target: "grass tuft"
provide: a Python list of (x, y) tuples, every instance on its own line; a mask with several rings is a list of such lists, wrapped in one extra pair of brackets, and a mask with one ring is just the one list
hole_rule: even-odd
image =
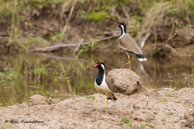
[(168, 101), (169, 100), (161, 99), (160, 102), (163, 103), (167, 103)]
[(129, 126), (131, 126), (131, 119), (129, 118), (123, 118), (121, 121), (125, 124)]
[(99, 12), (90, 12), (88, 17), (89, 19), (97, 22), (103, 20), (104, 18), (107, 13), (105, 11), (101, 11)]
[(87, 99), (93, 99), (94, 101), (95, 97), (96, 96), (86, 96)]
[(150, 128), (156, 128), (152, 125), (150, 124), (146, 124), (144, 125)]

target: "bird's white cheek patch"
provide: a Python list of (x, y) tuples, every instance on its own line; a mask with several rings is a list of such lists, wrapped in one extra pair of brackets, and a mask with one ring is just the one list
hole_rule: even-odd
[(121, 24), (122, 30), (124, 30), (124, 26), (122, 25)]
[(105, 69), (105, 68), (103, 64), (101, 64), (101, 66), (103, 69), (104, 71)]

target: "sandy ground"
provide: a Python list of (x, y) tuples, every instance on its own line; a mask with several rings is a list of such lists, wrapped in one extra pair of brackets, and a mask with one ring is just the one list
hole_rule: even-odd
[(53, 129), (76, 129), (93, 129), (97, 128), (106, 129), (106, 128), (117, 129), (121, 128), (123, 129), (128, 128), (141, 129), (145, 128), (168, 129), (194, 129), (194, 89), (190, 88), (184, 88), (177, 91), (167, 88), (156, 91), (155, 90), (149, 89), (142, 91), (137, 92), (129, 96), (124, 95), (117, 93), (116, 95), (118, 99), (116, 102), (112, 102), (108, 104), (108, 114), (105, 113), (105, 96), (101, 95), (101, 102), (102, 103), (98, 104), (98, 95), (96, 94), (91, 96), (83, 97), (77, 97), (58, 102), (53, 99), (47, 99), (39, 95), (32, 96), (30, 102), (7, 107), (0, 107), (0, 127), (6, 128), (35, 129), (44, 129), (48, 128)]

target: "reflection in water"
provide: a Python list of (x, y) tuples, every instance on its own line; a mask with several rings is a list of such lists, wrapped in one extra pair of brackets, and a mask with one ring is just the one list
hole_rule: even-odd
[[(20, 103), (24, 101), (28, 101), (29, 96), (36, 94), (40, 94), (45, 96), (49, 96), (63, 99), (71, 96), (76, 94), (81, 95), (87, 95), (92, 94), (96, 92), (94, 88), (94, 80), (98, 71), (92, 65), (99, 61), (105, 62), (107, 66), (107, 71), (117, 68), (128, 68), (127, 61), (127, 56), (119, 54), (112, 55), (101, 53), (101, 55), (82, 55), (82, 57), (68, 56), (55, 55), (43, 54), (26, 55), (10, 56), (1, 56), (0, 59), (1, 62), (0, 67), (0, 88), (1, 92), (0, 97), (0, 104), (4, 106), (5, 105), (11, 105), (15, 103)], [(194, 65), (192, 62), (193, 59), (191, 57), (186, 59), (180, 59), (172, 61), (157, 61), (148, 57), (148, 62), (144, 62), (142, 66), (141, 65), (135, 58), (133, 58), (131, 66), (134, 71), (141, 77), (142, 84), (148, 87), (160, 88), (161, 87), (171, 87), (175, 88), (188, 87), (194, 87), (194, 82), (193, 78), (194, 74)], [(143, 65), (144, 71), (141, 70)]]

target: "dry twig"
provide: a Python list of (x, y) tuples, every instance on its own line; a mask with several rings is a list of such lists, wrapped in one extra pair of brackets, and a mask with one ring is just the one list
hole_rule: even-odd
[(112, 36), (103, 38), (103, 39), (91, 41), (86, 42), (82, 43), (77, 43), (63, 44), (65, 43), (57, 44), (55, 45), (42, 48), (38, 48), (31, 51), (34, 52), (51, 52), (56, 51), (62, 48), (77, 47), (78, 50), (76, 51), (78, 51), (80, 47), (77, 46), (87, 45), (90, 44), (94, 42), (101, 42), (116, 38), (117, 37), (119, 36), (117, 34), (116, 36), (114, 35)]

